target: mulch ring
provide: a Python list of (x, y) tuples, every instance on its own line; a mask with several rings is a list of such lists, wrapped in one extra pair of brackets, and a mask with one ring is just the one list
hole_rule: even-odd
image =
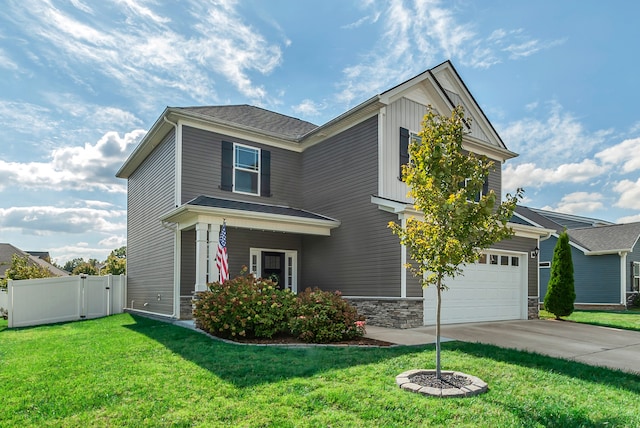
[(435, 370), (420, 370), (410, 370), (402, 373), (396, 377), (396, 382), (399, 387), (405, 390), (418, 393), (429, 396), (444, 397), (466, 397), (480, 394), (486, 392), (488, 388), (487, 384), (479, 378), (459, 372), (447, 371), (441, 371), (440, 379), (437, 378)]

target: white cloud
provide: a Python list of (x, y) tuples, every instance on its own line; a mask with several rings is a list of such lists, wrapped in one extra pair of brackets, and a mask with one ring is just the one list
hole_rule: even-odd
[[(391, 0), (384, 11), (380, 11), (380, 3), (370, 2), (371, 15), (378, 16), (384, 30), (382, 36), (375, 42), (371, 51), (360, 56), (358, 64), (349, 66), (343, 70), (344, 76), (337, 99), (349, 105), (355, 101), (407, 78), (433, 65), (436, 58), (449, 58), (460, 64), (474, 68), (488, 68), (507, 59), (518, 59), (552, 47), (563, 41), (543, 41), (532, 38), (521, 29), (510, 30), (502, 28), (489, 30), (488, 34), (482, 32), (473, 21), (461, 22), (457, 10), (448, 3), (438, 0), (417, 0), (409, 4), (401, 0)], [(350, 30), (362, 25), (364, 18), (349, 25)]]
[(78, 146), (68, 146), (55, 149), (51, 152), (46, 162), (9, 162), (0, 160), (0, 190), (8, 186), (32, 190), (40, 190), (45, 189), (57, 191), (70, 190), (82, 191), (93, 190), (122, 193), (126, 192), (126, 183), (116, 178), (115, 174), (133, 148), (145, 134), (145, 130), (136, 130), (125, 134), (122, 138), (117, 132), (108, 132), (94, 145), (86, 144), (82, 147)]
[[(101, 21), (100, 16), (108, 12), (98, 9), (106, 5), (92, 4), (93, 10), (78, 1), (73, 2), (76, 9), (85, 13), (78, 17), (59, 9), (49, 1), (24, 0), (19, 7), (14, 7), (11, 14), (16, 24), (28, 28), (30, 33), (46, 44), (41, 49), (40, 55), (59, 65), (80, 85), (90, 86), (96, 75), (115, 81), (118, 91), (139, 102), (141, 107), (149, 105), (149, 101), (168, 97), (164, 90), (173, 90), (191, 99), (210, 102), (218, 97), (210, 73), (212, 69), (257, 104), (269, 98), (266, 89), (253, 81), (251, 73), (269, 74), (282, 62), (282, 53), (279, 46), (269, 42), (253, 27), (247, 24), (236, 10), (236, 2), (205, 1), (195, 0), (183, 5), (190, 13), (186, 15), (187, 22), (173, 22), (166, 11), (160, 11), (162, 5), (130, 0), (118, 0), (115, 20), (125, 18), (127, 26), (113, 26), (107, 21)], [(76, 71), (76, 65), (89, 66), (96, 73), (81, 76)], [(193, 32), (183, 33), (185, 25)], [(87, 15), (89, 11), (95, 16)]]
[(533, 163), (525, 163), (517, 165), (507, 165), (503, 170), (502, 176), (503, 186), (506, 189), (515, 189), (519, 187), (540, 187), (546, 184), (565, 182), (579, 183), (584, 182), (605, 172), (606, 168), (597, 164), (592, 159), (586, 159), (579, 163), (573, 163), (563, 164), (556, 167), (548, 168), (540, 167)]
[(576, 214), (592, 212), (604, 208), (603, 199), (603, 195), (597, 192), (590, 193), (586, 192), (573, 192), (562, 197), (555, 207), (547, 206), (542, 208), (542, 209), (560, 212), (570, 214)]
[(301, 103), (297, 105), (292, 107), (293, 111), (304, 116), (318, 116), (321, 112), (327, 105), (319, 104), (309, 99), (304, 99)]
[(0, 208), (0, 226), (4, 229), (21, 231), (26, 234), (45, 235), (56, 233), (76, 234), (103, 233), (123, 233), (126, 229), (126, 210), (110, 210), (81, 207), (74, 208), (47, 206), (30, 206), (28, 207), (20, 207)]
[(573, 159), (589, 154), (596, 147), (601, 145), (614, 131), (610, 129), (590, 132), (582, 123), (569, 112), (565, 112), (559, 103), (552, 101), (546, 104), (548, 108), (548, 116), (542, 120), (530, 118), (510, 123), (505, 126), (498, 126), (500, 135), (510, 149), (519, 152), (526, 153), (528, 158), (535, 158), (537, 162), (545, 165), (550, 162), (556, 162), (560, 159)]
[(621, 164), (623, 172), (627, 173), (640, 170), (640, 138), (636, 138), (632, 139), (628, 139), (616, 145), (610, 147), (596, 154), (595, 157), (607, 164)]
[(626, 179), (620, 181), (613, 186), (613, 190), (620, 195), (618, 201), (615, 206), (623, 208), (627, 208), (640, 210), (640, 177), (636, 182)]

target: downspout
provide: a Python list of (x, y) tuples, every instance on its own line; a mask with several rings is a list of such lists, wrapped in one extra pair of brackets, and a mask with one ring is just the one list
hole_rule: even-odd
[(620, 304), (626, 306), (626, 278), (627, 280), (626, 272), (626, 260), (628, 252), (624, 251), (619, 251), (620, 261), (620, 300), (621, 298)]
[[(166, 116), (163, 116), (163, 120), (174, 127), (175, 150), (174, 183), (174, 199), (175, 207), (178, 207), (181, 203), (181, 195), (182, 145), (181, 127), (176, 123), (169, 121)], [(180, 305), (180, 301), (179, 278), (177, 273), (179, 264), (180, 263), (179, 256), (178, 225), (174, 224), (175, 227), (167, 227), (163, 221), (162, 224), (163, 227), (174, 230), (174, 282), (173, 311), (171, 318), (177, 319)]]

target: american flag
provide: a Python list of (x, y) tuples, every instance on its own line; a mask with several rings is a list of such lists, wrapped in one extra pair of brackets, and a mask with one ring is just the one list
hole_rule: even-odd
[(216, 266), (219, 272), (219, 281), (222, 283), (229, 279), (228, 257), (226, 245), (227, 244), (226, 231), (226, 222), (223, 222), (219, 237), (216, 258)]

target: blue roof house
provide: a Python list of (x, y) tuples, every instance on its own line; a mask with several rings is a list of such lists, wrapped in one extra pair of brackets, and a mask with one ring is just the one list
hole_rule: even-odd
[(540, 302), (542, 303), (547, 290), (554, 250), (559, 234), (566, 228), (570, 241), (574, 270), (576, 299), (575, 303), (577, 308), (622, 308), (626, 306), (627, 299), (633, 292), (638, 292), (640, 283), (640, 222), (621, 224), (617, 224), (597, 219), (519, 206), (514, 215), (513, 222), (557, 230), (549, 238), (540, 242), (539, 264)]

